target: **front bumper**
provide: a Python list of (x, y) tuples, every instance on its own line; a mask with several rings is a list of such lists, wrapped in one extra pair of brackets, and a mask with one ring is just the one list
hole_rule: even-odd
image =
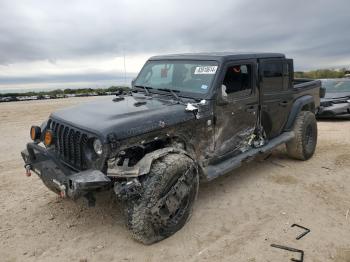
[(112, 187), (112, 182), (106, 175), (99, 170), (87, 170), (79, 172), (75, 172), (61, 163), (53, 153), (35, 143), (27, 143), (27, 149), (22, 151), (21, 154), (27, 170), (31, 170), (37, 174), (48, 188), (54, 192), (63, 196), (67, 196), (73, 199), (76, 199), (91, 192), (107, 189)]
[(348, 102), (346, 103), (336, 103), (330, 106), (323, 106), (321, 102), (321, 105), (319, 111), (316, 115), (320, 118), (339, 117), (345, 117), (350, 116), (350, 103)]

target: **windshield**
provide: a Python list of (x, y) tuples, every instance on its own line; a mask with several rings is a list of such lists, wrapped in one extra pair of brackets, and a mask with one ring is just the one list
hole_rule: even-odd
[(182, 92), (205, 94), (208, 92), (218, 67), (218, 63), (213, 61), (148, 61), (141, 71), (134, 83), (134, 86), (145, 87), (155, 89), (170, 89), (175, 91)]
[(343, 92), (341, 93), (350, 92), (350, 78), (349, 80), (345, 79), (328, 79), (326, 80), (322, 80), (322, 86), (326, 88), (327, 92), (334, 93)]

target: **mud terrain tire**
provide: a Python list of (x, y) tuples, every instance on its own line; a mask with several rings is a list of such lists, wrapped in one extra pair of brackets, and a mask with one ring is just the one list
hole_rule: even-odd
[(144, 189), (140, 198), (127, 204), (127, 225), (131, 232), (134, 239), (145, 244), (151, 244), (169, 237), (183, 227), (189, 218), (192, 212), (194, 202), (197, 196), (199, 183), (199, 178), (196, 166), (192, 159), (183, 154), (169, 154), (153, 163), (149, 174), (139, 179)]
[(295, 137), (290, 141), (286, 144), (287, 152), (289, 156), (295, 159), (302, 160), (307, 160), (312, 157), (315, 151), (316, 146), (317, 142), (317, 124), (315, 116), (312, 112), (306, 111), (301, 111), (297, 117), (294, 126), (293, 130), (295, 133)]

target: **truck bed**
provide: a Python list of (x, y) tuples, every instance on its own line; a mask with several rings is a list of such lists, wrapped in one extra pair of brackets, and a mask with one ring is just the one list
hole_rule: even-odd
[(296, 98), (307, 95), (313, 96), (315, 105), (315, 109), (319, 107), (320, 105), (320, 89), (322, 85), (320, 80), (308, 79), (302, 78), (298, 78), (293, 80), (293, 89), (295, 93), (295, 98)]

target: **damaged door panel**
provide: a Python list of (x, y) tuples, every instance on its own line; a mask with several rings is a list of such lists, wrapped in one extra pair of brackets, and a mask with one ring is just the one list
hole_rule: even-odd
[(227, 65), (221, 88), (223, 88), (221, 95), (226, 96), (227, 103), (223, 104), (217, 104), (215, 118), (215, 154), (218, 159), (223, 158), (228, 155), (236, 155), (249, 149), (252, 137), (256, 128), (258, 113), (258, 102), (259, 98), (256, 84), (255, 73), (256, 68), (254, 65), (254, 61), (245, 61), (241, 63), (234, 62)]

